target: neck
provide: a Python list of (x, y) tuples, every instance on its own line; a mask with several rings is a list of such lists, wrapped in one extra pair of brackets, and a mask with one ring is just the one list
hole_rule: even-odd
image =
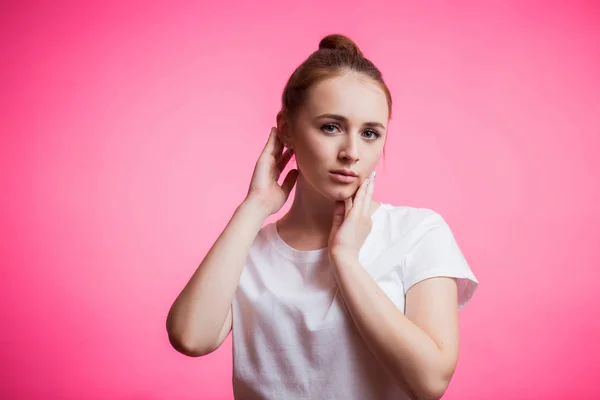
[(281, 220), (280, 226), (294, 227), (295, 230), (314, 235), (328, 235), (331, 228), (334, 202), (315, 191), (304, 179), (301, 174), (297, 181), (294, 199), (289, 210)]
[[(327, 246), (332, 223), (334, 201), (326, 198), (312, 188), (304, 179), (300, 173), (296, 184), (295, 197), (289, 210), (277, 223), (277, 228), (280, 236), (288, 245), (299, 250), (311, 250), (323, 248)], [(371, 205), (371, 214), (375, 211), (380, 204), (373, 202)]]

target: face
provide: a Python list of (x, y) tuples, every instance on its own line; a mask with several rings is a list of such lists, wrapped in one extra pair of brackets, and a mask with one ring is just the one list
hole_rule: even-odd
[(352, 197), (361, 184), (375, 168), (382, 154), (389, 116), (387, 100), (385, 94), (378, 84), (363, 75), (349, 73), (345, 75), (325, 80), (311, 88), (307, 101), (294, 120), (288, 127), (288, 143), (294, 150), (299, 171), (303, 180), (314, 190), (330, 200), (338, 201)]

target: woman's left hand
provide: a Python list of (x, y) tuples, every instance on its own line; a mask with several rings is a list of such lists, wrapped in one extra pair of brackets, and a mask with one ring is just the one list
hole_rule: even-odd
[(372, 227), (371, 210), (372, 196), (374, 189), (374, 184), (375, 172), (367, 179), (365, 179), (355, 194), (354, 198), (349, 198), (345, 202), (339, 201), (334, 205), (333, 222), (330, 233), (328, 246), (329, 252), (329, 257), (332, 263), (337, 263), (341, 260), (358, 260), (358, 254)]

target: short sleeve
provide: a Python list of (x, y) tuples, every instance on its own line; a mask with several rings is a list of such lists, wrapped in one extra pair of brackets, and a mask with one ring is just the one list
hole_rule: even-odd
[(427, 218), (427, 223), (423, 225), (422, 232), (412, 248), (407, 252), (403, 266), (403, 283), (405, 293), (415, 284), (426, 279), (436, 277), (450, 277), (456, 279), (458, 292), (458, 309), (463, 308), (472, 297), (478, 285), (478, 281), (471, 270), (461, 251), (449, 226), (439, 214), (434, 213)]

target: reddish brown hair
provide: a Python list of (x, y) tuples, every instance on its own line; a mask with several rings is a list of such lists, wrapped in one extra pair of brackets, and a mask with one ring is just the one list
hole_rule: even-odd
[(371, 61), (364, 57), (362, 53), (354, 42), (345, 35), (333, 34), (325, 37), (320, 41), (318, 50), (313, 53), (293, 72), (284, 89), (282, 97), (282, 112), (293, 118), (305, 102), (308, 90), (314, 85), (325, 79), (341, 75), (348, 72), (358, 72), (370, 78), (378, 84), (385, 93), (388, 104), (389, 117), (391, 118), (392, 100), (390, 92), (382, 77), (381, 72)]

